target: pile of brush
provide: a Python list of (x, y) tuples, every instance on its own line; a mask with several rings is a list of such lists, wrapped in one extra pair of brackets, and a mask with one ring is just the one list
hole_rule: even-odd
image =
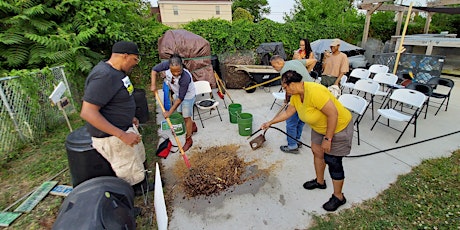
[(176, 176), (182, 180), (180, 184), (182, 185), (186, 197), (195, 197), (201, 195), (209, 196), (212, 195), (217, 195), (221, 192), (232, 186), (244, 183), (248, 179), (241, 176), (244, 175), (247, 165), (237, 154), (239, 146), (235, 145), (227, 145), (225, 146), (211, 147), (201, 152), (194, 152), (190, 159), (191, 169), (184, 168), (182, 162), (177, 162), (179, 163), (175, 169)]

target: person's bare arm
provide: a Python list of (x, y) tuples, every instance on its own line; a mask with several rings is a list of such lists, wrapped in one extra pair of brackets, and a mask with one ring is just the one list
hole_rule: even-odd
[(267, 129), (270, 125), (278, 123), (284, 121), (293, 115), (296, 111), (295, 107), (291, 105), (288, 105), (287, 109), (279, 114), (279, 115), (275, 117), (271, 120), (262, 124), (260, 128), (263, 129)]
[(331, 141), (323, 140), (321, 146), (327, 154), (328, 153), (330, 152), (332, 139), (337, 125), (338, 117), (338, 113), (337, 109), (334, 104), (330, 99), (323, 107), (320, 111), (327, 116), (327, 127), (325, 137), (326, 137)]
[(154, 70), (152, 70), (151, 73), (151, 85), (150, 90), (153, 91), (151, 92), (155, 94), (156, 90), (157, 92), (156, 83), (157, 74), (159, 74)]

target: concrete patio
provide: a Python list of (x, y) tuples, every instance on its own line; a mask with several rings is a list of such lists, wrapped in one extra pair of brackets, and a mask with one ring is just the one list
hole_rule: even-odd
[[(257, 167), (261, 169), (272, 168), (270, 175), (258, 184), (246, 185), (245, 189), (219, 196), (209, 198), (205, 201), (198, 199), (187, 200), (181, 196), (174, 199), (172, 207), (166, 208), (173, 211), (169, 221), (169, 229), (306, 229), (312, 223), (312, 215), (321, 215), (326, 213), (322, 206), (332, 195), (332, 184), (327, 169), (325, 175), (328, 187), (324, 190), (306, 190), (301, 186), (305, 181), (315, 178), (312, 153), (309, 148), (303, 147), (299, 154), (288, 154), (280, 151), (278, 146), (286, 144), (286, 135), (274, 129), (269, 129), (265, 136), (267, 140), (262, 147), (254, 151), (250, 147), (248, 138), (238, 135), (238, 125), (230, 123), (228, 110), (216, 94), (221, 103), (219, 107), (223, 122), (217, 115), (204, 121), (203, 129), (197, 116), (198, 133), (193, 136), (194, 145), (186, 154), (190, 156), (200, 148), (233, 144), (241, 145), (238, 154), (248, 161), (256, 160)], [(452, 152), (460, 147), (460, 133), (398, 149), (364, 157), (343, 159), (346, 177), (343, 192), (347, 199), (347, 203), (341, 207), (336, 212), (351, 208), (377, 196), (395, 182), (398, 176), (406, 173), (426, 159), (449, 156)], [(447, 112), (442, 109), (435, 117), (436, 108), (430, 106), (427, 118), (419, 117), (418, 122), (417, 137), (413, 138), (413, 126), (411, 125), (398, 143), (394, 143), (399, 133), (378, 123), (372, 132), (370, 129), (373, 123), (370, 110), (367, 111), (360, 125), (362, 143), (358, 146), (355, 132), (351, 155), (359, 155), (401, 146), (458, 131), (460, 127), (458, 117), (460, 113), (460, 78), (448, 76), (443, 76), (454, 80), (455, 84)], [(281, 107), (276, 105), (270, 110), (273, 99), (271, 92), (279, 91), (280, 85), (271, 87), (260, 87), (253, 93), (247, 93), (243, 90), (227, 90), (234, 101), (242, 105), (242, 111), (253, 115), (253, 131), (257, 130), (263, 122), (270, 120)], [(178, 152), (161, 161), (164, 166), (163, 175), (170, 173), (174, 164), (183, 159)], [(302, 137), (303, 143), (310, 144), (310, 129), (306, 124)], [(274, 125), (285, 131), (285, 122)], [(164, 120), (158, 108), (157, 122)], [(170, 135), (169, 131), (160, 131), (163, 135)], [(232, 102), (225, 97), (227, 106)], [(184, 143), (184, 136), (180, 136), (181, 142)], [(379, 116), (374, 108), (375, 117)], [(213, 110), (213, 116), (218, 114)], [(381, 106), (377, 102), (376, 107)], [(376, 102), (381, 100), (377, 97)]]

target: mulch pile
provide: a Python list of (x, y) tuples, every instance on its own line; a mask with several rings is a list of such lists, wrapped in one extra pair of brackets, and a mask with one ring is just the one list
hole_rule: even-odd
[(226, 53), (219, 56), (220, 66), (221, 71), (222, 75), (221, 77), (224, 81), (227, 88), (232, 89), (240, 89), (247, 86), (250, 81), (250, 77), (246, 72), (242, 71), (236, 71), (235, 68), (237, 68), (230, 65), (255, 65), (255, 56), (254, 52), (250, 51), (239, 51), (234, 53)]
[(237, 154), (239, 146), (235, 145), (227, 145), (225, 146), (211, 147), (198, 152), (194, 152), (189, 159), (191, 165), (191, 169), (187, 169), (182, 161), (177, 162), (174, 172), (180, 180), (178, 184), (182, 187), (186, 197), (190, 198), (202, 195), (208, 196), (213, 195), (217, 195), (231, 186), (241, 184), (248, 180), (254, 178), (244, 177), (247, 166), (251, 163), (244, 162)]

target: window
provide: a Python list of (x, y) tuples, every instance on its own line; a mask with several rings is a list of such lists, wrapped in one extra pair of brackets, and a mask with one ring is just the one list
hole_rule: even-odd
[(220, 15), (220, 6), (216, 6), (215, 9), (216, 7), (216, 15)]
[(179, 14), (178, 11), (178, 7), (177, 6), (173, 6), (173, 13), (174, 15), (178, 15)]

